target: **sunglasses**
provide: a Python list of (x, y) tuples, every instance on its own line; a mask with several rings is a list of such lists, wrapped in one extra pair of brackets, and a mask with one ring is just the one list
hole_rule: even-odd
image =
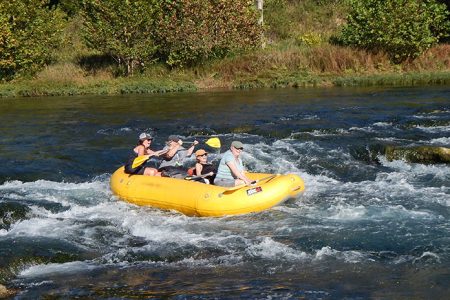
[(241, 151), (245, 149), (243, 147), (237, 148), (236, 147), (234, 148)]
[(203, 155), (199, 155), (196, 157), (206, 156), (209, 154), (201, 154)]

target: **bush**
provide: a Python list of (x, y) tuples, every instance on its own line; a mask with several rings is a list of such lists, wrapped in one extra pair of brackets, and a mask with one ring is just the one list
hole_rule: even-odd
[(0, 2), (0, 80), (10, 80), (17, 77), (34, 74), (45, 66), (53, 61), (53, 54), (55, 49), (61, 46), (62, 42), (62, 34), (65, 24), (64, 15), (59, 9), (49, 9), (46, 5), (46, 0), (11, 0)]
[(210, 58), (222, 57), (231, 52), (245, 50), (259, 45), (262, 32), (262, 28), (258, 24), (258, 16), (253, 0), (236, 0), (232, 1), (220, 0), (186, 0), (172, 1), (168, 0), (160, 2), (160, 11), (155, 35), (159, 46), (159, 52), (163, 60), (170, 66), (180, 66), (193, 65)]
[(124, 67), (124, 71), (125, 75), (133, 74), (135, 69), (142, 69), (146, 63), (150, 63), (154, 58), (157, 47), (151, 37), (154, 26), (154, 16), (157, 5), (155, 4), (157, 0), (110, 0), (106, 1), (100, 0), (85, 0), (82, 13), (84, 21), (84, 36), (88, 46), (93, 49), (98, 50), (100, 53), (109, 55), (113, 57), (120, 67)]
[(409, 59), (414, 59), (449, 33), (449, 23), (447, 19), (448, 13), (444, 4), (439, 4), (433, 0), (349, 0), (353, 9), (347, 17), (347, 23), (342, 29), (340, 35), (332, 39), (332, 42), (344, 45), (353, 46), (374, 52), (385, 51), (394, 63), (399, 63)]

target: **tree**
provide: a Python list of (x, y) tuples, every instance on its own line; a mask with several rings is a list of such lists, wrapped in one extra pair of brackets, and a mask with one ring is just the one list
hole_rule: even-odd
[(235, 0), (231, 1), (225, 0), (161, 0), (155, 37), (160, 46), (159, 53), (167, 64), (171, 66), (179, 66), (192, 65), (213, 57), (222, 57), (231, 52), (250, 49), (260, 45), (262, 32), (262, 28), (258, 23), (259, 16), (253, 0)]
[(409, 59), (413, 59), (448, 35), (449, 31), (449, 23), (447, 17), (448, 13), (445, 6), (433, 0), (350, 0), (352, 10), (347, 18), (347, 23), (342, 29), (341, 34), (332, 40), (339, 44), (363, 48), (373, 52), (383, 51), (387, 53), (393, 62), (398, 63)]
[(64, 15), (59, 9), (49, 9), (45, 0), (10, 0), (0, 2), (0, 80), (10, 80), (17, 77), (34, 74), (48, 64), (52, 62), (54, 50), (62, 44), (62, 32), (65, 26)]
[(154, 17), (157, 7), (155, 4), (158, 0), (85, 0), (82, 13), (84, 20), (84, 37), (89, 47), (99, 51), (104, 54), (111, 55), (120, 67), (125, 66), (125, 75), (131, 75), (136, 68), (143, 68), (147, 62), (151, 62), (157, 49), (151, 35), (154, 25)]

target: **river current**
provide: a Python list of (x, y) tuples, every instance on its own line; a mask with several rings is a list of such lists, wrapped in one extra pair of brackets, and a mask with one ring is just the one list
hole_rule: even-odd
[[(121, 96), (61, 97), (0, 99), (0, 283), (16, 293), (16, 299), (66, 298), (277, 299), (448, 299), (450, 282), (450, 165), (409, 163), (403, 160), (389, 161), (381, 150), (387, 145), (406, 146), (424, 145), (450, 147), (450, 87), (294, 89)], [(109, 187), (109, 176), (125, 161), (139, 134), (144, 131), (154, 134), (153, 149), (161, 149), (168, 135), (177, 134), (187, 141), (218, 136), (222, 143), (221, 153), (205, 146), (210, 153), (210, 160), (217, 162), (232, 140), (241, 140), (244, 144), (243, 162), (251, 172), (294, 173), (305, 179), (306, 193), (262, 213), (218, 218), (188, 217), (176, 212), (136, 206), (122, 201), (112, 194)]]

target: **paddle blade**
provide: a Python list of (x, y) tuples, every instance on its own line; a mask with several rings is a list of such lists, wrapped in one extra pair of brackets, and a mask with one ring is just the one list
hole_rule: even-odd
[(211, 138), (206, 141), (205, 144), (213, 148), (219, 148), (221, 147), (221, 143), (219, 138), (215, 137), (213, 138)]
[(144, 156), (139, 156), (134, 159), (132, 166), (133, 169), (141, 165), (147, 161), (149, 159), (150, 155), (142, 155)]

